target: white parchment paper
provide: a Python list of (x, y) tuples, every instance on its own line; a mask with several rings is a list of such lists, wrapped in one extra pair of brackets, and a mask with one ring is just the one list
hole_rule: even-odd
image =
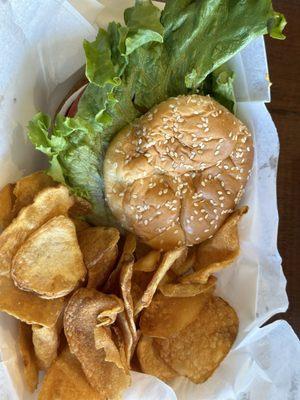
[[(241, 254), (238, 260), (229, 268), (218, 274), (218, 293), (236, 309), (240, 319), (240, 331), (233, 349), (210, 379), (202, 385), (196, 385), (183, 378), (176, 379), (170, 387), (153, 377), (137, 373), (132, 374), (133, 384), (124, 395), (124, 400), (218, 400), (298, 400), (300, 396), (300, 351), (299, 342), (291, 327), (285, 321), (278, 321), (263, 328), (258, 328), (273, 315), (286, 310), (288, 305), (285, 288), (286, 284), (277, 247), (278, 214), (276, 200), (276, 176), (279, 147), (277, 131), (264, 103), (270, 100), (267, 64), (263, 39), (258, 38), (228, 63), (236, 72), (236, 89), (238, 101), (238, 115), (247, 124), (254, 134), (256, 151), (253, 174), (246, 191), (243, 202), (251, 208), (240, 224)], [(95, 36), (97, 25), (105, 27), (110, 20), (122, 20), (123, 10), (134, 2), (126, 0), (69, 0), (0, 0), (0, 187), (45, 165), (45, 159), (33, 149), (26, 136), (26, 125), (36, 111), (52, 113), (78, 78), (78, 70), (84, 63), (82, 44), (84, 38), (91, 39)], [(16, 340), (16, 320), (0, 312), (0, 400), (31, 400), (37, 397), (28, 393), (24, 384)]]

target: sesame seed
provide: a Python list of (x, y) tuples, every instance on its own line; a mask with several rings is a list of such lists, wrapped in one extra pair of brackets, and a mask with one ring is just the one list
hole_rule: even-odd
[(205, 233), (209, 232), (209, 229), (205, 229), (204, 231)]

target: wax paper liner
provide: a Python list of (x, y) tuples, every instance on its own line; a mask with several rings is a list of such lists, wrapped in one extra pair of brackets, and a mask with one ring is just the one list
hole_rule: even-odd
[[(263, 39), (258, 38), (228, 63), (236, 72), (236, 90), (238, 102), (238, 116), (247, 124), (254, 134), (255, 144), (255, 159), (253, 173), (242, 202), (251, 208), (240, 225), (241, 256), (231, 267), (219, 273), (218, 293), (231, 303), (238, 313), (240, 320), (240, 331), (233, 349), (210, 379), (202, 385), (196, 385), (183, 378), (176, 379), (170, 387), (153, 377), (133, 372), (133, 384), (124, 395), (125, 400), (197, 400), (297, 400), (300, 396), (299, 342), (291, 327), (285, 321), (279, 321), (263, 328), (258, 328), (273, 315), (286, 310), (288, 303), (285, 288), (286, 284), (277, 247), (278, 214), (276, 200), (276, 179), (279, 144), (276, 129), (264, 104), (270, 99), (267, 63)], [(109, 20), (122, 20), (122, 10), (133, 3), (126, 0), (104, 0), (100, 3), (94, 0), (1, 0), (0, 5), (0, 168), (0, 187), (5, 184), (46, 165), (45, 159), (33, 149), (26, 136), (26, 125), (34, 113), (41, 110), (53, 114), (57, 106), (78, 78), (84, 61), (82, 42), (84, 38), (91, 39), (96, 35), (96, 25), (106, 26)], [(38, 397), (28, 393), (24, 383), (16, 339), (17, 335), (16, 320), (0, 313), (0, 400), (28, 400)]]

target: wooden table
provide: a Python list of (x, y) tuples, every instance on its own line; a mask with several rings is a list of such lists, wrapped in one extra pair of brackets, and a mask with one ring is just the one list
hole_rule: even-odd
[(287, 313), (279, 315), (290, 323), (300, 337), (300, 203), (300, 27), (300, 0), (273, 0), (274, 9), (285, 14), (288, 22), (285, 32), (287, 37), (286, 41), (279, 41), (268, 38), (266, 40), (270, 73), (270, 78), (273, 83), (272, 88), (272, 102), (268, 106), (279, 133), (281, 147), (280, 154), (277, 185), (280, 220), (278, 243), (283, 262), (284, 273), (287, 279), (287, 289), (290, 305)]

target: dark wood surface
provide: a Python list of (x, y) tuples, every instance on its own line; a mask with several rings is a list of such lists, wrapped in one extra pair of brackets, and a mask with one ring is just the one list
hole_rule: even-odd
[(287, 320), (300, 337), (300, 217), (300, 22), (300, 0), (273, 0), (274, 9), (285, 14), (288, 22), (285, 32), (287, 37), (285, 41), (279, 41), (267, 38), (266, 41), (270, 74), (272, 85), (272, 101), (268, 106), (279, 133), (281, 149), (279, 162), (277, 186), (280, 221), (278, 238), (279, 250), (283, 259), (284, 272), (287, 279), (287, 289), (290, 305), (287, 313), (278, 316)]

